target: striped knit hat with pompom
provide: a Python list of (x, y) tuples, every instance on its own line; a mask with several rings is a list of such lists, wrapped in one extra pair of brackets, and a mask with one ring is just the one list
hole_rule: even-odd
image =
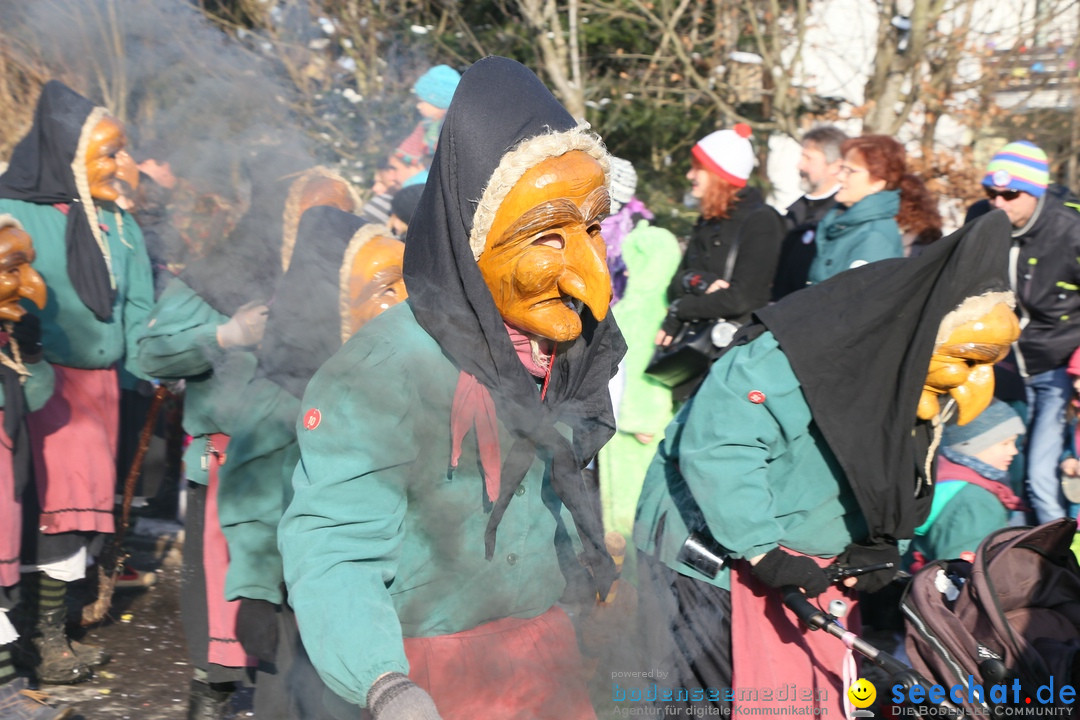
[(1012, 190), (1025, 192), (1035, 197), (1041, 197), (1046, 191), (1049, 181), (1048, 157), (1044, 151), (1029, 141), (1016, 141), (1006, 145), (994, 155), (987, 167), (982, 183), (985, 187)]

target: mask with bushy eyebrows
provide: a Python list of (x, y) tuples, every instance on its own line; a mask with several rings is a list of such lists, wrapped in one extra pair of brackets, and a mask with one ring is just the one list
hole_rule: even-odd
[(574, 340), (582, 333), (581, 308), (587, 306), (598, 321), (605, 317), (611, 297), (611, 284), (606, 261), (606, 250), (599, 223), (608, 214), (610, 203), (604, 172), (599, 162), (586, 152), (577, 150), (544, 160), (527, 171), (508, 192), (495, 215), (478, 266), (504, 321), (534, 336), (559, 342)]

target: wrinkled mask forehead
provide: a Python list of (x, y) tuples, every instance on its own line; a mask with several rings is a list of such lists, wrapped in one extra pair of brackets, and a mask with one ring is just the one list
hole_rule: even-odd
[(494, 216), (477, 264), (504, 321), (534, 336), (560, 342), (572, 340), (582, 332), (581, 311), (587, 306), (598, 320), (605, 317), (612, 290), (606, 263), (606, 251), (599, 224), (608, 213), (610, 202), (604, 169), (598, 160), (585, 152), (576, 150), (543, 160), (527, 170), (507, 192)]

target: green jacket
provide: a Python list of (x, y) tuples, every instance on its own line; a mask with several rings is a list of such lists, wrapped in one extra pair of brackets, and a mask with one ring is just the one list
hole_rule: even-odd
[(185, 379), (183, 407), (183, 429), (193, 439), (184, 456), (187, 479), (203, 485), (208, 483), (208, 472), (202, 461), (206, 450), (205, 436), (215, 433), (231, 434), (244, 417), (245, 399), (244, 390), (255, 370), (255, 356), (249, 351), (222, 351), (217, 341), (216, 329), (229, 318), (218, 312), (179, 278), (172, 278), (165, 287), (146, 322), (137, 350), (137, 364), (144, 374), (166, 380)]
[(868, 196), (846, 209), (840, 205), (831, 209), (819, 224), (815, 237), (816, 255), (809, 268), (808, 284), (816, 284), (852, 267), (884, 259), (903, 257), (903, 248), (899, 228), (895, 220), (900, 207), (899, 190), (884, 190)]
[[(909, 552), (920, 551), (927, 560), (959, 558), (964, 551), (974, 552), (984, 538), (992, 532), (1008, 525), (1008, 512), (997, 498), (991, 492), (972, 484), (958, 481), (954, 484), (959, 486), (954, 493), (942, 493), (941, 490), (955, 483), (942, 483), (938, 482), (931, 510), (932, 524), (918, 528), (909, 548)], [(941, 499), (939, 508), (939, 494)]]
[(227, 461), (220, 471), (219, 518), (230, 549), (230, 564), (226, 579), (226, 599), (253, 598), (280, 604), (284, 602), (282, 560), (278, 547), (278, 524), (292, 495), (292, 474), (299, 458), (296, 436), (296, 420), (300, 410), (300, 401), (276, 383), (263, 376), (251, 380), (244, 390), (245, 412), (230, 440)]
[(711, 580), (675, 558), (691, 530), (705, 523), (714, 538), (737, 558), (750, 558), (780, 545), (810, 555), (831, 558), (865, 535), (865, 525), (850, 487), (816, 427), (795, 375), (772, 334), (767, 332), (752, 342), (728, 350), (712, 367), (700, 390), (675, 416), (648, 471), (639, 502), (634, 534), (635, 546), (683, 574), (729, 589), (727, 569)]
[(66, 215), (52, 206), (0, 198), (0, 214), (9, 213), (21, 222), (32, 239), (36, 254), (33, 266), (42, 276), (48, 288), (48, 299), (44, 311), (24, 302), (28, 310), (40, 315), (42, 323), (42, 340), (45, 357), (51, 363), (81, 369), (105, 369), (123, 361), (128, 371), (143, 379), (149, 379), (134, 364), (138, 340), (154, 302), (154, 294), (151, 268), (142, 234), (133, 218), (124, 211), (112, 212), (98, 208), (103, 237), (108, 245), (117, 287), (112, 316), (108, 322), (101, 322), (79, 299), (68, 277), (65, 239)]
[[(55, 385), (55, 376), (52, 366), (46, 361), (42, 360), (36, 363), (25, 365), (30, 374), (23, 385), (23, 390), (26, 404), (25, 408), (27, 412), (33, 412), (42, 408), (53, 394)], [(4, 386), (0, 381), (0, 408), (4, 407)]]
[[(297, 428), (301, 458), (293, 479), (295, 495), (280, 524), (279, 536), (290, 600), (305, 637), (319, 639), (306, 645), (314, 664), (332, 691), (361, 706), (374, 679), (387, 671), (409, 672), (401, 638), (433, 636), (462, 631), (497, 618), (538, 616), (556, 603), (566, 585), (555, 553), (576, 537), (562, 507), (549, 491), (549, 463), (537, 457), (509, 504), (498, 530), (493, 557), (485, 559), (484, 537), (489, 515), (474, 433), (466, 434), (457, 468), (450, 469), (450, 409), (460, 372), (416, 321), (408, 301), (390, 309), (367, 324), (320, 369), (307, 387)], [(500, 423), (501, 447), (504, 459), (512, 441)]]

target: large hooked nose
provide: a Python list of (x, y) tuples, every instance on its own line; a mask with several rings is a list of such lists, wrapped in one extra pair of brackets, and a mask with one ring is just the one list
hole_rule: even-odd
[(957, 425), (965, 425), (989, 407), (993, 397), (995, 383), (992, 365), (980, 365), (971, 370), (966, 382), (949, 390), (949, 394), (957, 401)]
[(603, 320), (606, 316), (612, 296), (611, 280), (606, 261), (606, 248), (601, 237), (598, 242), (581, 226), (568, 231), (565, 237), (564, 260), (564, 269), (558, 280), (557, 286), (561, 293), (579, 300), (587, 306), (597, 320)]
[(22, 269), (20, 281), (19, 295), (31, 301), (40, 309), (44, 309), (46, 303), (47, 295), (46, 285), (40, 274), (30, 266), (27, 266)]
[(130, 154), (125, 150), (121, 150), (115, 155), (116, 167), (115, 178), (125, 183), (130, 187), (132, 191), (137, 190), (140, 176), (138, 168)]

